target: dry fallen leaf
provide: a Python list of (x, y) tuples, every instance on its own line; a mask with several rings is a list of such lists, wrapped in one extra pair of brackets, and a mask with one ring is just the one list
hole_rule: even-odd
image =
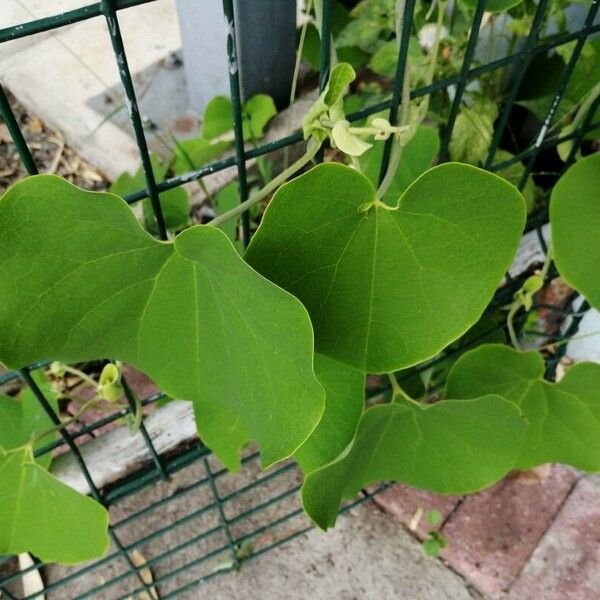
[(141, 552), (135, 549), (128, 554), (132, 562), (137, 569), (140, 577), (145, 584), (149, 586), (148, 591), (141, 592), (136, 595), (136, 600), (160, 600), (158, 593), (154, 585), (154, 578), (151, 569), (146, 565), (147, 561)]

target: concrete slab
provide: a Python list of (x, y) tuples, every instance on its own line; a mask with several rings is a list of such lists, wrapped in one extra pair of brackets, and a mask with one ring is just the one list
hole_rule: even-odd
[(181, 596), (187, 600), (202, 598), (246, 598), (255, 599), (274, 598), (299, 599), (379, 600), (386, 598), (421, 600), (470, 600), (479, 596), (469, 590), (462, 579), (447, 569), (438, 561), (424, 556), (417, 542), (398, 525), (393, 523), (371, 505), (355, 509), (339, 520), (335, 529), (327, 534), (314, 530), (283, 546), (245, 565), (239, 573), (229, 573), (216, 578)]
[[(119, 105), (121, 96), (113, 97), (103, 111), (94, 107), (91, 100), (114, 90), (119, 81), (117, 68), (105, 22), (102, 18), (96, 18), (38, 36), (33, 36), (0, 45), (0, 81), (31, 111), (52, 127), (62, 132), (67, 142), (85, 158), (112, 179), (124, 170), (136, 170), (139, 163), (137, 149), (130, 132), (112, 123), (109, 117)], [(174, 0), (145, 4), (118, 13), (131, 72), (145, 74), (179, 48), (181, 44)], [(7, 0), (8, 11), (3, 4), (0, 27), (49, 14), (49, 2), (42, 11), (43, 2), (32, 3), (24, 14), (19, 0)], [(51, 14), (56, 14), (80, 4), (70, 0), (53, 1)]]
[[(302, 477), (292, 464), (273, 475), (263, 473), (257, 460), (249, 460), (235, 477), (217, 475), (222, 468), (213, 457), (205, 461), (201, 460), (174, 475), (170, 481), (154, 484), (116, 503), (111, 509), (111, 521), (121, 542), (128, 545), (137, 542), (138, 558), (150, 563), (153, 579), (160, 596), (194, 600), (203, 598), (292, 599), (353, 599), (470, 600), (481, 597), (469, 588), (462, 579), (437, 560), (425, 557), (418, 542), (397, 523), (371, 503), (353, 509), (339, 519), (335, 528), (326, 534), (314, 529), (244, 563), (239, 571), (219, 572), (231, 563), (231, 555), (210, 484), (205, 482), (208, 468), (216, 478), (216, 490), (223, 502), (223, 509), (231, 523), (230, 530), (234, 540), (249, 534), (257, 551), (306, 528), (309, 522), (301, 513), (274, 525), (276, 519), (298, 511), (299, 499), (296, 489)], [(116, 555), (96, 567), (90, 564), (84, 576), (72, 576), (86, 566), (66, 567), (54, 565), (45, 569), (43, 574), (47, 587), (46, 598), (53, 600), (76, 598), (113, 599), (134, 596), (140, 584), (130, 572), (124, 559)], [(62, 579), (70, 576), (64, 587), (51, 587)], [(261, 505), (268, 500), (272, 501), (267, 507)]]

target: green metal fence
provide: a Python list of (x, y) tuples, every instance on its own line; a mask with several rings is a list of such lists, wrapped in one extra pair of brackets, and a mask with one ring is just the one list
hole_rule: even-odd
[[(152, 584), (158, 588), (161, 598), (194, 597), (197, 586), (227, 570), (239, 568), (242, 561), (259, 555), (311, 528), (302, 514), (297, 495), (301, 480), (293, 462), (259, 474), (256, 452), (244, 457), (242, 475), (229, 476), (199, 440), (168, 456), (159, 456), (142, 422), (140, 430), (152, 458), (145, 467), (105, 490), (96, 488), (77, 444), (79, 439), (120, 418), (128, 411), (119, 411), (73, 433), (63, 429), (61, 439), (38, 451), (43, 454), (65, 444), (76, 458), (95, 499), (110, 508), (113, 547), (107, 556), (94, 563), (56, 570), (45, 592), (52, 597), (128, 598), (143, 592), (150, 594)], [(583, 26), (577, 32), (541, 37), (551, 0), (539, 0), (529, 33), (521, 49), (487, 64), (472, 65), (487, 0), (479, 0), (475, 9), (462, 67), (457, 74), (411, 92), (412, 99), (455, 86), (454, 96), (442, 135), (440, 161), (446, 160), (452, 131), (468, 83), (484, 74), (511, 67), (512, 76), (484, 165), (489, 171), (498, 171), (521, 161), (525, 169), (519, 185), (522, 190), (541, 152), (569, 139), (575, 142), (564, 167), (572, 163), (585, 135), (600, 128), (600, 122), (592, 122), (598, 101), (577, 129), (560, 138), (550, 129), (587, 38), (600, 31), (595, 19), (600, 7), (600, 0), (591, 0)], [(301, 132), (249, 149), (244, 146), (238, 70), (231, 70), (230, 80), (235, 138), (235, 156), (208, 164), (184, 175), (157, 182), (152, 171), (147, 143), (119, 26), (118, 12), (154, 0), (104, 0), (58, 15), (0, 29), (0, 43), (52, 30), (88, 19), (102, 18), (106, 20), (145, 175), (146, 187), (125, 198), (131, 204), (149, 197), (156, 217), (160, 237), (166, 240), (166, 230), (158, 195), (162, 191), (182, 185), (231, 166), (237, 166), (241, 202), (248, 198), (247, 161), (303, 141)], [(575, 42), (535, 142), (509, 160), (495, 163), (495, 157), (531, 58), (571, 42)], [(402, 39), (392, 95), (386, 100), (349, 116), (350, 121), (387, 109), (390, 121), (395, 124), (401, 100), (415, 0), (407, 0)], [(0, 114), (6, 124), (28, 174), (37, 174), (37, 167), (5, 95), (0, 86)], [(0, 558), (0, 593), (7, 599), (21, 598), (15, 585), (29, 571), (46, 566), (39, 561), (26, 568), (19, 569), (13, 556)], [(323, 0), (320, 87), (326, 84), (330, 66), (332, 0)], [(39, 364), (0, 376), (0, 385), (21, 378), (30, 388), (56, 424), (60, 421), (34, 380), (31, 372), (44, 366)], [(574, 335), (588, 304), (573, 310), (576, 294), (571, 295), (566, 305), (542, 307), (571, 319), (565, 331), (551, 337), (554, 342)], [(527, 274), (523, 274), (502, 288), (491, 303), (489, 311), (509, 302)], [(540, 242), (545, 249), (541, 226), (548, 221), (545, 207), (528, 219), (528, 230), (537, 230)], [(423, 369), (442, 363), (479, 340), (474, 340), (450, 350)], [(548, 362), (547, 376), (551, 378), (565, 349), (563, 344)], [(163, 515), (165, 526), (149, 531), (144, 522), (158, 513)], [(227, 21), (235, 24), (233, 0), (222, 0)], [(235, 55), (235, 36), (231, 30), (226, 44), (230, 61)], [(248, 215), (242, 218), (243, 239), (247, 243), (251, 233)], [(255, 544), (251, 557), (239, 555), (246, 541)], [(369, 500), (376, 491), (364, 491), (361, 497), (344, 508)], [(125, 386), (131, 412), (137, 402), (130, 387)], [(386, 146), (380, 171), (387, 169), (390, 147)], [(159, 394), (141, 400), (143, 405), (153, 404), (163, 396)], [(143, 575), (146, 566), (153, 570), (154, 584)], [(167, 532), (175, 541), (169, 546), (163, 542)], [(385, 393), (385, 388), (370, 390), (371, 395)], [(136, 558), (135, 551), (141, 550), (145, 563)], [(174, 489), (182, 475), (186, 483)], [(544, 332), (531, 331), (527, 334), (545, 336)]]

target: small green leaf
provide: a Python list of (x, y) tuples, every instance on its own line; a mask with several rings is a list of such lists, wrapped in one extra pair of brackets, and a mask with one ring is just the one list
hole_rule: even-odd
[(353, 444), (335, 461), (309, 474), (305, 480), (302, 495), (305, 510), (320, 528), (327, 529), (335, 523), (340, 499), (354, 497), (361, 489), (374, 482), (384, 480), (394, 480), (442, 494), (463, 494), (477, 491), (499, 480), (513, 467), (521, 449), (521, 442), (526, 430), (526, 424), (515, 405), (497, 395), (490, 394), (471, 400), (444, 400), (431, 405), (421, 405), (398, 403), (373, 406), (366, 411), (361, 419)]
[(261, 139), (264, 135), (264, 129), (271, 119), (277, 115), (277, 110), (274, 102), (271, 96), (264, 94), (257, 94), (247, 101), (244, 107), (245, 118), (244, 127), (244, 139)]
[[(414, 135), (403, 150), (401, 160), (393, 180), (383, 199), (390, 204), (394, 203), (411, 184), (432, 165), (433, 161), (439, 150), (439, 137), (437, 131), (432, 128), (424, 126), (418, 126)], [(371, 149), (367, 150), (360, 158), (360, 163), (364, 173), (376, 186), (379, 179), (379, 171), (383, 154), (384, 142), (376, 142)]]
[(421, 545), (424, 553), (427, 556), (434, 558), (438, 557), (440, 553), (448, 544), (446, 540), (439, 532), (435, 531), (431, 531), (427, 540), (423, 541)]
[[(28, 388), (24, 388), (17, 398), (5, 396), (0, 396), (0, 446), (10, 449), (23, 445), (55, 425), (42, 407), (33, 392)], [(58, 413), (58, 403), (50, 384), (41, 371), (36, 371), (33, 375), (34, 380), (44, 394), (54, 411)], [(35, 459), (37, 463), (44, 468), (49, 468), (52, 458), (51, 452), (47, 452)], [(46, 445), (56, 437), (55, 433), (41, 439), (34, 445), (34, 449)]]
[(8, 451), (0, 446), (0, 480), (2, 492), (0, 496), (0, 556), (31, 552), (44, 561), (70, 564), (101, 557), (109, 547), (108, 526), (108, 513), (101, 505), (60, 482), (32, 460), (30, 451), (26, 448)]
[(598, 233), (600, 229), (600, 204), (598, 195), (600, 188), (600, 152), (582, 159), (569, 168), (556, 184), (552, 191), (550, 206), (550, 220), (552, 228), (553, 251), (556, 265), (561, 275), (569, 284), (586, 297), (595, 308), (600, 309), (600, 246), (598, 242)]
[(318, 380), (326, 391), (325, 410), (320, 422), (309, 438), (295, 453), (295, 457), (305, 474), (318, 468), (333, 460), (351, 443), (364, 408), (364, 376), (360, 371), (316, 353), (315, 358), (315, 370)]
[[(187, 192), (182, 186), (165, 191), (158, 195), (162, 209), (166, 227), (170, 230), (178, 230), (189, 224), (189, 201)], [(138, 170), (134, 175), (124, 171), (113, 183), (109, 188), (109, 192), (123, 198), (130, 194), (146, 188), (146, 182), (143, 167)], [(145, 228), (156, 235), (158, 229), (150, 200), (146, 199), (142, 204)], [(151, 160), (153, 172), (157, 182), (161, 182), (165, 177), (168, 166), (163, 164), (155, 154), (151, 154)]]
[(246, 253), (246, 260), (258, 271), (300, 299), (308, 309), (315, 329), (316, 351), (370, 373), (385, 373), (405, 368), (428, 359), (465, 332), (478, 320), (515, 254), (526, 216), (521, 193), (502, 179), (471, 166), (448, 163), (425, 172), (403, 193), (396, 210), (375, 204), (375, 190), (368, 178), (348, 167), (331, 163), (318, 166), (281, 187), (275, 194)]
[(453, 129), (449, 149), (452, 160), (473, 164), (477, 164), (485, 158), (490, 145), (493, 134), (494, 123), (498, 111), (496, 103), (484, 97), (479, 97), (473, 106), (463, 106), (458, 115)]
[(195, 138), (190, 140), (178, 141), (175, 147), (175, 159), (173, 165), (173, 172), (178, 175), (203, 167), (211, 161), (222, 154), (226, 149), (230, 147), (231, 143), (226, 141), (210, 142), (212, 141), (202, 138)]
[[(243, 140), (258, 139), (264, 137), (264, 129), (268, 123), (277, 113), (273, 99), (265, 94), (257, 94), (247, 101), (242, 108), (243, 128)], [(217, 96), (210, 101), (205, 110), (203, 118), (203, 137), (208, 140), (212, 140), (233, 130), (234, 125), (231, 100), (223, 96)]]
[(110, 356), (131, 364), (149, 375), (168, 395), (193, 401), (199, 431), (203, 440), (232, 471), (239, 467), (239, 450), (251, 439), (257, 440), (265, 466), (289, 456), (304, 442), (319, 421), (324, 405), (324, 392), (313, 373), (312, 329), (307, 313), (297, 300), (260, 276), (241, 259), (223, 232), (211, 226), (196, 226), (182, 232), (173, 243), (159, 242), (142, 230), (129, 207), (114, 195), (83, 191), (55, 176), (35, 176), (15, 184), (0, 200), (0, 331), (0, 361), (13, 368), (52, 357), (68, 363)]
[(348, 63), (338, 63), (333, 69), (327, 86), (324, 92), (324, 101), (327, 106), (330, 107), (340, 100), (349, 84), (355, 79), (356, 74), (353, 68)]
[(303, 119), (303, 131), (305, 139), (313, 136), (322, 142), (329, 134), (329, 128), (324, 126), (320, 121), (321, 117), (328, 117), (331, 121), (335, 122), (344, 117), (343, 110), (343, 96), (346, 89), (356, 76), (354, 69), (348, 63), (338, 63), (331, 71), (329, 82), (317, 100), (311, 107)]
[(202, 134), (205, 139), (211, 140), (224, 134), (232, 130), (233, 128), (232, 106), (231, 101), (228, 97), (222, 96), (216, 96), (210, 101), (205, 108), (202, 121)]
[[(521, 3), (524, 0), (487, 0), (485, 6), (485, 10), (491, 12), (502, 12), (514, 7)], [(462, 0), (466, 5), (473, 9), (476, 9), (479, 0)]]
[(499, 394), (520, 408), (530, 425), (521, 454), (514, 468), (526, 469), (548, 462), (566, 463), (587, 471), (600, 471), (600, 365), (592, 363), (579, 363), (570, 368), (562, 380), (557, 384), (544, 381), (544, 361), (537, 351), (519, 352), (507, 346), (491, 344), (482, 346), (463, 355), (452, 368), (448, 378), (447, 393), (456, 398), (474, 398), (483, 394)]

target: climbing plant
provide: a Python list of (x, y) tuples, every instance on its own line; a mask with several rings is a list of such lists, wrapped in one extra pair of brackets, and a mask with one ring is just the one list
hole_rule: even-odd
[[(540, 353), (506, 346), (486, 343), (460, 357), (452, 367), (443, 397), (433, 404), (410, 396), (399, 384), (395, 373), (430, 360), (476, 326), (514, 257), (525, 224), (526, 204), (522, 194), (507, 180), (471, 165), (452, 162), (430, 167), (438, 148), (435, 130), (424, 125), (429, 99), (406, 101), (397, 126), (378, 115), (357, 126), (347, 121), (343, 98), (356, 73), (348, 63), (338, 63), (332, 71), (329, 82), (303, 121), (306, 152), (242, 204), (221, 212), (210, 224), (187, 227), (167, 242), (157, 241), (147, 214), (143, 226), (118, 194), (86, 192), (53, 175), (38, 175), (18, 182), (0, 200), (0, 362), (15, 370), (34, 362), (55, 359), (49, 374), (60, 377), (70, 363), (109, 357), (132, 365), (149, 375), (168, 395), (193, 402), (199, 437), (232, 472), (240, 467), (240, 453), (249, 442), (257, 443), (264, 467), (293, 456), (306, 475), (302, 495), (306, 512), (322, 528), (333, 526), (340, 503), (374, 481), (392, 479), (440, 493), (467, 494), (494, 483), (511, 470), (559, 460), (589, 471), (600, 469), (600, 366), (577, 364), (559, 384), (545, 381)], [(0, 554), (30, 551), (45, 560), (75, 562), (101, 555), (107, 548), (107, 513), (98, 503), (71, 490), (48, 473), (48, 459), (36, 461), (35, 450), (66, 424), (49, 423), (26, 393), (0, 402)], [(599, 264), (592, 239), (600, 224), (598, 197), (600, 154), (582, 159), (566, 172), (552, 192), (553, 251), (557, 267), (566, 280), (600, 309)], [(257, 231), (242, 257), (222, 227), (272, 195)], [(103, 402), (120, 402), (120, 362), (111, 362), (94, 385)], [(364, 382), (366, 374), (387, 374), (392, 392), (388, 402), (365, 407)], [(547, 267), (526, 281), (508, 310), (509, 324), (520, 307), (529, 305), (548, 273)], [(391, 144), (390, 165), (379, 186), (372, 166), (385, 139)], [(326, 141), (350, 163), (309, 164)], [(260, 103), (260, 118), (249, 117), (245, 130), (248, 139), (261, 134), (271, 109)], [(231, 128), (225, 116), (202, 138), (210, 141)], [(219, 99), (212, 108), (217, 115), (226, 115), (227, 99)], [(437, 57), (441, 33), (438, 25), (432, 56)], [(496, 2), (499, 11), (518, 2)], [(125, 176), (113, 189), (130, 183)]]

